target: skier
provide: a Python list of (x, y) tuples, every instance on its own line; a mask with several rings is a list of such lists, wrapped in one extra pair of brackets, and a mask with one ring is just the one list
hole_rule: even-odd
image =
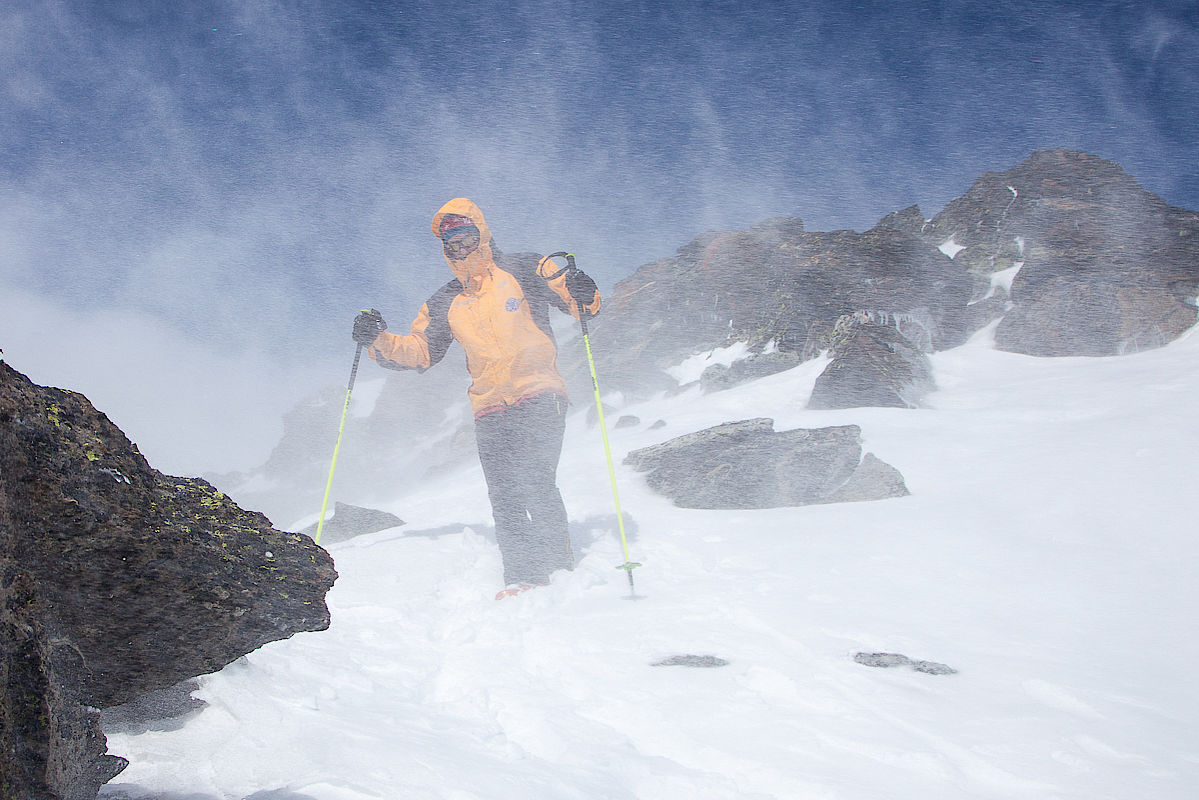
[(557, 353), (549, 323), (549, 304), (578, 318), (580, 303), (589, 316), (598, 312), (601, 302), (595, 282), (583, 272), (559, 270), (553, 261), (531, 257), (505, 258), (496, 247), (480, 209), (468, 199), (457, 198), (446, 203), (433, 217), (432, 232), (442, 241), (444, 255), (455, 278), (438, 290), (421, 308), (407, 335), (391, 334), (378, 311), (364, 311), (354, 320), (353, 337), (378, 364), (391, 368), (424, 370), (439, 362), (453, 339), (463, 345), (472, 382), (468, 392), (474, 414), (479, 456), (485, 476), (503, 562), (506, 588), (497, 593), (497, 600), (549, 582), (553, 570), (574, 568), (565, 508), (555, 480), (564, 435), (567, 400), (565, 383), (556, 366)]

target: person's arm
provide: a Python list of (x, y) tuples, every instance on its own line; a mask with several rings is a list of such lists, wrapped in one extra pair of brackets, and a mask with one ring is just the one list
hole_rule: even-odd
[(444, 356), (452, 340), (448, 319), (449, 304), (462, 288), (456, 280), (444, 286), (422, 306), (407, 335), (398, 335), (387, 332), (385, 322), (374, 338), (365, 345), (369, 357), (382, 366), (394, 369), (415, 369), (423, 371), (439, 362)]

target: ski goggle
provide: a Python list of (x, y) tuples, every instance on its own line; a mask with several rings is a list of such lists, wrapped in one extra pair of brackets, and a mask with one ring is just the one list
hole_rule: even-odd
[(480, 243), (480, 233), (477, 227), (472, 225), (453, 227), (442, 236), (444, 251), (452, 259), (459, 260), (464, 258), (477, 249)]

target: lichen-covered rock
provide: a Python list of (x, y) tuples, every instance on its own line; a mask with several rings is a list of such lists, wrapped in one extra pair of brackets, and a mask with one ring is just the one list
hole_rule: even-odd
[[(0, 751), (0, 774), (30, 776), (13, 796), (43, 798), (76, 796), (61, 776), (71, 774), (93, 794), (111, 770), (91, 708), (115, 706), (193, 676), (212, 672), (265, 643), (329, 626), (329, 613), (323, 598), (337, 576), (330, 556), (305, 536), (274, 530), (265, 516), (243, 510), (203, 480), (167, 476), (151, 468), (133, 444), (80, 394), (36, 385), (0, 361), (0, 560), (7, 594), (0, 623), (26, 637), (26, 645), (7, 643), (2, 669), (10, 678), (0, 711), (5, 726), (0, 734), (32, 745)], [(98, 753), (86, 742), (100, 742)]]
[(863, 459), (860, 430), (856, 425), (775, 432), (771, 419), (760, 418), (722, 424), (629, 453), (623, 463), (645, 473), (648, 486), (685, 508), (716, 509), (770, 508), (836, 502), (884, 499), (909, 494), (898, 471), (869, 454)]

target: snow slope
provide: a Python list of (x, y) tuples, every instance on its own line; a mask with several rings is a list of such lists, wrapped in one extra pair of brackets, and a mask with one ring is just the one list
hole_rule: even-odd
[[(109, 735), (109, 749), (133, 762), (101, 795), (108, 798), (304, 800), (571, 798), (1193, 798), (1199, 790), (1199, 694), (1192, 667), (1199, 659), (1194, 620), (1199, 610), (1195, 485), (1199, 334), (1152, 352), (1112, 359), (1042, 359), (997, 352), (985, 332), (964, 347), (933, 356), (939, 388), (924, 410), (804, 411), (819, 361), (715, 395), (690, 392), (618, 410), (641, 418), (641, 426), (611, 432), (615, 455), (722, 421), (769, 415), (782, 428), (861, 424), (867, 449), (902, 471), (913, 495), (899, 500), (757, 511), (684, 511), (646, 490), (638, 474), (617, 467), (639, 596), (629, 600), (599, 432), (584, 422), (585, 398), (571, 421), (560, 477), (581, 559), (549, 587), (496, 603), (500, 570), (482, 478), (477, 467), (397, 495), (390, 506), (408, 525), (330, 546), (341, 576), (330, 595), (332, 629), (271, 644), (204, 680), (198, 695), (210, 704), (177, 731)], [(895, 652), (954, 666), (953, 676), (867, 667), (852, 660), (857, 651)], [(719, 669), (650, 665), (677, 654), (713, 655), (730, 662)]]

